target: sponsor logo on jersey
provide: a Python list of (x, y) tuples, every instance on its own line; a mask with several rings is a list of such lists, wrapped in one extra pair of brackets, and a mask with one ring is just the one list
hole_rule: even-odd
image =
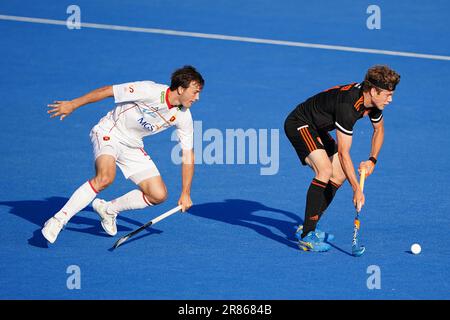
[(175, 121), (176, 117), (174, 116), (173, 116), (168, 120), (171, 122)]
[(103, 140), (105, 141), (109, 141), (110, 139), (110, 137), (108, 136), (103, 136)]
[(142, 111), (143, 113), (148, 114), (152, 114), (159, 111), (159, 106), (155, 106), (157, 107), (151, 107), (152, 109), (150, 110), (146, 108), (143, 108)]
[(140, 117), (142, 118), (138, 119), (139, 124), (145, 128), (146, 129), (150, 131), (154, 131), (155, 128), (154, 125), (151, 124), (145, 121), (143, 117)]
[(151, 116), (152, 118), (156, 118), (158, 117), (157, 112), (159, 112), (160, 111), (158, 106), (156, 107), (152, 107), (152, 110), (146, 109), (142, 109), (142, 112), (147, 115)]

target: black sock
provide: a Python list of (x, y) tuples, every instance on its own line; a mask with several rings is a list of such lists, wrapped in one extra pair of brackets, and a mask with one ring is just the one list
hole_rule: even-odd
[(325, 200), (325, 194), (324, 194), (327, 184), (317, 179), (313, 179), (309, 187), (307, 194), (305, 213), (305, 220), (303, 226), (303, 232), (301, 236), (302, 238), (308, 234), (311, 231), (315, 230), (318, 221), (320, 217), (319, 214)]
[(320, 218), (328, 207), (332, 201), (338, 189), (341, 186), (335, 183), (330, 180), (326, 187), (325, 191), (324, 192), (325, 201), (324, 201), (322, 206), (320, 210), (319, 216), (319, 220)]

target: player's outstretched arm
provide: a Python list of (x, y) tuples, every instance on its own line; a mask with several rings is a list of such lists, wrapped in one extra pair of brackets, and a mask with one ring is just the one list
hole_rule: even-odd
[(112, 86), (107, 86), (94, 90), (78, 98), (74, 99), (70, 101), (54, 101), (54, 103), (47, 106), (50, 108), (47, 113), (52, 115), (49, 117), (53, 118), (59, 116), (61, 121), (62, 120), (69, 115), (78, 108), (84, 105), (102, 100), (108, 97), (114, 96), (113, 90)]

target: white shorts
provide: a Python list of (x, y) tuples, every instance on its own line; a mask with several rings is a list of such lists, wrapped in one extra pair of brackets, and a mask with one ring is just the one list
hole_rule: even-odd
[(114, 157), (125, 178), (131, 180), (135, 183), (138, 184), (146, 179), (160, 175), (159, 171), (149, 155), (148, 155), (143, 148), (133, 148), (120, 143), (117, 139), (98, 128), (94, 128), (90, 133), (91, 141), (93, 146), (94, 158), (96, 159), (101, 155), (110, 155)]

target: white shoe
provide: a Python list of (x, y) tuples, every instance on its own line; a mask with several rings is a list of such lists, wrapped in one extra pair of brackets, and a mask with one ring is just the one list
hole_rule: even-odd
[(115, 214), (110, 214), (107, 212), (107, 208), (108, 204), (105, 200), (96, 198), (92, 203), (92, 204), (94, 211), (98, 213), (101, 219), (101, 224), (106, 233), (112, 236), (116, 235), (117, 234), (117, 230), (116, 219), (117, 215)]
[(53, 244), (55, 241), (58, 235), (63, 228), (64, 227), (64, 223), (54, 217), (51, 217), (50, 219), (45, 222), (44, 226), (41, 231), (43, 235), (47, 240), (49, 242)]

